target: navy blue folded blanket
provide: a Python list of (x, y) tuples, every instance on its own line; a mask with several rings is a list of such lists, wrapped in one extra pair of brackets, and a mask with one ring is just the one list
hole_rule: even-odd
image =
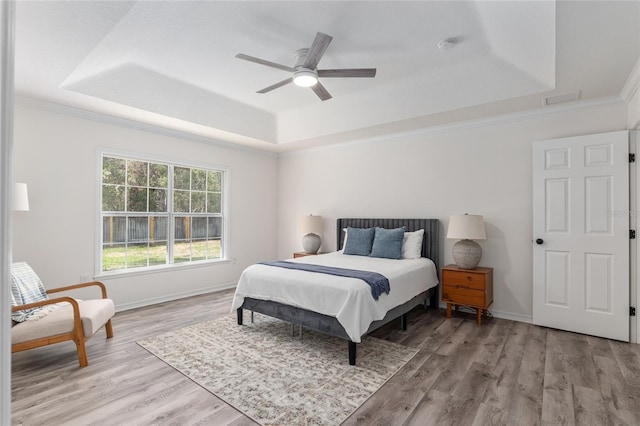
[(375, 272), (349, 269), (326, 266), (286, 261), (273, 261), (269, 262), (261, 262), (260, 264), (271, 266), (293, 269), (326, 274), (360, 279), (366, 282), (371, 288), (373, 298), (377, 300), (382, 293), (388, 294), (390, 291), (389, 279), (381, 274)]

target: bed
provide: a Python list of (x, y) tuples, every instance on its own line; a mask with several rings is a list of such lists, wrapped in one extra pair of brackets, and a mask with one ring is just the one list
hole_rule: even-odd
[[(259, 264), (251, 266), (244, 271), (239, 281), (233, 303), (239, 325), (243, 325), (243, 310), (265, 314), (297, 325), (341, 338), (347, 341), (349, 364), (356, 365), (357, 344), (361, 337), (390, 322), (399, 318), (403, 331), (407, 328), (406, 314), (417, 306), (437, 308), (439, 303), (437, 266), (439, 262), (439, 221), (435, 219), (364, 219), (342, 218), (337, 220), (337, 252), (321, 255), (294, 259), (301, 263), (332, 266), (375, 271), (388, 276), (392, 291), (374, 300), (366, 283), (354, 278), (345, 278), (311, 272), (285, 269)], [(378, 227), (388, 229), (403, 227), (408, 232), (424, 229), (424, 235), (419, 259), (373, 259), (366, 256), (352, 256), (342, 254), (341, 250), (344, 244), (346, 228), (367, 228)], [(361, 296), (363, 286), (369, 292), (368, 299)]]

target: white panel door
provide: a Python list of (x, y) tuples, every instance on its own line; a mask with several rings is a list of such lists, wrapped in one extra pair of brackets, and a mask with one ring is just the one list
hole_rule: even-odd
[(533, 150), (533, 322), (539, 325), (629, 342), (629, 192), (628, 131), (617, 132), (534, 142)]

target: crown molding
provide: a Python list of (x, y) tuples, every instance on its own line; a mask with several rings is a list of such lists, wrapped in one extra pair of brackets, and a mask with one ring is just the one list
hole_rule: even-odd
[(623, 87), (621, 91), (621, 95), (624, 100), (629, 103), (640, 87), (640, 59), (638, 59), (633, 68)]
[[(255, 147), (208, 137), (184, 131), (171, 129), (156, 125), (119, 117), (23, 95), (15, 95), (16, 106), (20, 106), (44, 110), (70, 116), (175, 138), (197, 142), (228, 149), (248, 152), (254, 154), (277, 157), (295, 155), (299, 153), (310, 152), (365, 143), (381, 143), (411, 138), (428, 136), (451, 132), (506, 124), (536, 119), (566, 111), (581, 110), (616, 104), (625, 101), (622, 95), (589, 100), (559, 104), (521, 111), (456, 122), (378, 136), (369, 137), (305, 148), (288, 147), (284, 144), (271, 147)], [(634, 69), (635, 74), (640, 78), (640, 60)]]
[(153, 124), (115, 116), (108, 114), (62, 104), (48, 100), (33, 97), (20, 94), (15, 94), (15, 106), (37, 109), (78, 118), (154, 134), (206, 144), (211, 146), (256, 154), (277, 157), (276, 153), (266, 148), (255, 147), (243, 144), (226, 141), (180, 130), (171, 129)]
[(440, 134), (508, 124), (537, 119), (546, 117), (563, 112), (584, 110), (623, 103), (624, 99), (620, 96), (612, 96), (592, 100), (571, 102), (571, 103), (552, 105), (534, 109), (485, 117), (472, 120), (468, 120), (391, 134), (373, 137), (363, 138), (345, 142), (328, 145), (297, 149), (281, 152), (279, 156), (294, 156), (298, 154), (337, 148), (353, 145), (391, 142), (395, 143), (402, 140), (436, 135)]

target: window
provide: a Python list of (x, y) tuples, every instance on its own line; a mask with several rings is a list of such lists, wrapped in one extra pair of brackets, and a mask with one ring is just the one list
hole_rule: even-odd
[(101, 192), (101, 209), (102, 235), (100, 247), (100, 272), (131, 270), (137, 268), (159, 267), (163, 265), (209, 261), (224, 258), (224, 217), (223, 212), (225, 171), (127, 158), (102, 154)]

